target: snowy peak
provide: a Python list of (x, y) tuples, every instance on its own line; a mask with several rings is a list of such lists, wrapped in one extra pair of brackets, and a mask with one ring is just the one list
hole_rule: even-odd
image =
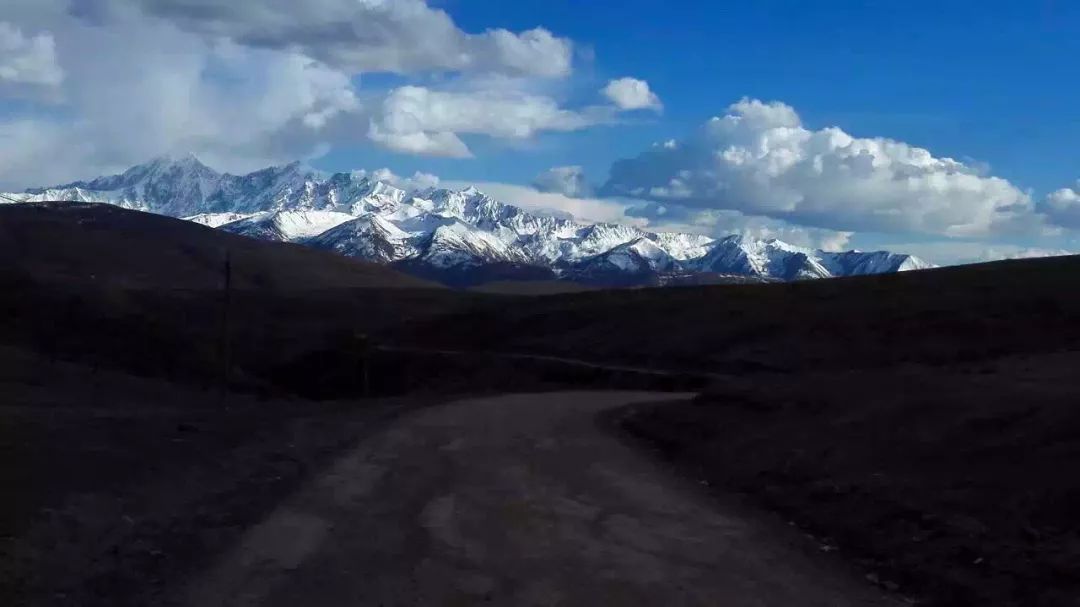
[(897, 254), (886, 251), (866, 252), (854, 251), (822, 253), (822, 261), (834, 276), (849, 276), (887, 273), (934, 268), (934, 266), (914, 256), (903, 254)]
[(142, 187), (144, 193), (146, 184), (164, 184), (168, 182), (175, 182), (189, 184), (211, 182), (221, 178), (221, 174), (208, 167), (191, 154), (183, 155), (166, 155), (157, 157), (145, 163), (133, 166), (120, 174), (97, 178), (90, 181), (78, 181), (58, 188), (80, 188), (99, 191), (114, 191)]
[(461, 222), (455, 222), (435, 229), (427, 243), (421, 259), (438, 268), (479, 266), (494, 263), (513, 263), (528, 264), (530, 259), (519, 249), (488, 232)]
[(579, 264), (578, 271), (584, 270), (590, 272), (615, 271), (636, 274), (646, 272), (665, 272), (677, 269), (680, 265), (677, 260), (654, 242), (646, 238), (642, 237), (627, 243), (621, 244), (605, 252), (586, 260)]
[(715, 239), (704, 235), (668, 232), (663, 232), (650, 235), (651, 240), (659, 247), (675, 259), (685, 261), (702, 257), (708, 252)]
[(182, 217), (206, 212), (202, 207), (206, 198), (218, 188), (223, 176), (205, 165), (192, 155), (179, 156), (162, 156), (145, 163), (132, 167), (120, 174), (48, 188), (29, 189), (26, 193), (35, 198), (53, 197), (53, 199), (95, 202), (110, 202), (124, 207)]
[(722, 239), (712, 244), (710, 250), (693, 264), (694, 270), (727, 274), (740, 274), (787, 280), (796, 280), (814, 278), (824, 278), (833, 275), (818, 261), (818, 251), (795, 246), (775, 239), (765, 240), (758, 240), (739, 235), (734, 235)]
[(305, 241), (310, 246), (333, 251), (343, 255), (377, 263), (387, 263), (396, 262), (416, 256), (419, 252), (412, 242), (412, 236), (399, 228), (393, 223), (375, 214), (368, 214), (359, 218), (351, 219)]
[(201, 224), (260, 239), (295, 242), (374, 262), (399, 264), (407, 270), (462, 284), (488, 279), (561, 278), (612, 285), (669, 284), (672, 276), (684, 285), (700, 275), (742, 276), (752, 280), (795, 280), (904, 271), (933, 267), (918, 258), (883, 251), (834, 253), (800, 247), (777, 240), (762, 240), (736, 235), (718, 239), (696, 234), (648, 232), (629, 225), (579, 222), (570, 217), (531, 212), (488, 196), (473, 187), (457, 190), (441, 188), (407, 189), (395, 186), (389, 171), (324, 173), (297, 162), (240, 175), (218, 173), (190, 155), (160, 157), (111, 176), (49, 188), (33, 189), (13, 197), (27, 201), (62, 200), (101, 202), (188, 219)]
[(790, 280), (888, 273), (931, 268), (935, 266), (914, 256), (891, 253), (886, 251), (868, 252), (855, 251), (829, 252), (795, 246), (775, 239), (759, 240), (733, 235), (716, 242), (710, 251), (694, 265), (700, 271), (713, 271), (746, 274)]

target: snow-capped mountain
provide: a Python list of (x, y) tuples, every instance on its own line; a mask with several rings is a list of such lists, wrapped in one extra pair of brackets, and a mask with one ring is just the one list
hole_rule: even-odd
[(755, 279), (793, 280), (895, 272), (933, 267), (915, 257), (882, 251), (834, 253), (794, 246), (778, 240), (759, 240), (737, 235), (718, 239), (686, 233), (656, 233), (621, 224), (579, 222), (569, 218), (533, 212), (490, 198), (474, 188), (455, 190), (432, 188), (407, 191), (360, 171), (328, 175), (296, 163), (237, 176), (219, 173), (189, 156), (159, 158), (116, 175), (9, 195), (21, 201), (67, 200), (104, 203), (177, 217), (254, 238), (301, 243), (373, 262), (398, 265), (406, 270), (455, 283), (473, 283), (496, 278), (563, 278), (601, 284), (667, 284), (663, 277), (677, 277), (680, 285), (692, 281), (693, 276), (740, 276)]

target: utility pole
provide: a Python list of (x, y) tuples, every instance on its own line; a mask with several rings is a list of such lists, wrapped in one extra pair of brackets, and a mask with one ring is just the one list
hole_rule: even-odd
[(362, 388), (362, 393), (364, 397), (370, 397), (370, 365), (371, 351), (370, 340), (366, 334), (358, 333), (355, 336), (355, 343), (354, 347), (356, 347), (360, 357), (360, 369)]
[(221, 326), (221, 331), (219, 339), (219, 351), (221, 367), (220, 372), (220, 397), (223, 402), (229, 389), (231, 357), (231, 250), (226, 249), (223, 270), (223, 300)]

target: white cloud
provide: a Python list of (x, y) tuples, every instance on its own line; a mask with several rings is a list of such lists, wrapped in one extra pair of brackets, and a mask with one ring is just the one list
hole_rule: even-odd
[(540, 192), (549, 192), (560, 193), (570, 197), (593, 197), (593, 189), (587, 179), (581, 166), (562, 166), (549, 169), (537, 176), (533, 182), (533, 186)]
[(806, 225), (841, 230), (917, 232), (950, 236), (974, 236), (999, 233), (1036, 231), (1041, 225), (1029, 195), (1002, 178), (989, 177), (954, 159), (935, 157), (927, 150), (885, 138), (856, 138), (835, 127), (816, 130), (806, 128), (793, 108), (781, 103), (745, 99), (729, 107), (726, 115), (709, 120), (695, 137), (670, 145), (655, 146), (638, 157), (614, 163), (604, 194), (629, 196), (702, 208), (738, 210), (751, 215), (762, 215)]
[(662, 104), (659, 98), (650, 88), (646, 81), (628, 77), (610, 81), (601, 92), (613, 103), (619, 108), (625, 110), (648, 109), (656, 111), (662, 110)]
[(0, 84), (32, 85), (51, 87), (58, 86), (63, 81), (64, 73), (57, 61), (54, 36), (49, 32), (42, 32), (32, 35), (27, 35), (18, 27), (11, 23), (0, 21)]
[(114, 172), (123, 167), (94, 161), (94, 143), (70, 137), (66, 128), (52, 122), (23, 119), (19, 120), (0, 121), (0, 191), (16, 191), (30, 186), (66, 182), (81, 177), (87, 177)]
[[(546, 94), (536, 77), (564, 75), (570, 70), (572, 44), (541, 29), (516, 34), (499, 29), (472, 35), (460, 30), (446, 14), (418, 0), (339, 0), (231, 2), (212, 0), (98, 0), (71, 5), (61, 0), (11, 0), (4, 13), (18, 25), (0, 24), (0, 99), (16, 93), (12, 81), (49, 83), (55, 91), (48, 112), (25, 104), (0, 115), (0, 133), (14, 146), (3, 151), (0, 180), (8, 188), (36, 186), (112, 172), (163, 153), (191, 151), (224, 170), (238, 172), (325, 153), (332, 145), (371, 141), (401, 152), (463, 157), (471, 154), (461, 134), (523, 140), (538, 132), (575, 130), (602, 121), (598, 113), (568, 111)], [(472, 73), (444, 82), (445, 92), (407, 85), (388, 92), (358, 90), (358, 70), (385, 70), (413, 74), (446, 69)], [(323, 30), (338, 32), (326, 40), (316, 40)]]
[(563, 109), (551, 98), (513, 90), (439, 91), (417, 86), (403, 86), (392, 91), (383, 101), (380, 109), (371, 117), (368, 135), (370, 139), (392, 150), (409, 153), (451, 157), (469, 157), (471, 153), (467, 145), (459, 138), (459, 134), (476, 134), (508, 139), (526, 139), (541, 131), (571, 131), (584, 128), (594, 123), (594, 119), (580, 113)]
[(433, 174), (417, 171), (410, 177), (399, 176), (395, 174), (388, 168), (382, 168), (369, 172), (362, 170), (353, 172), (360, 177), (366, 177), (389, 184), (407, 191), (424, 189), (437, 187), (440, 182), (440, 178)]
[(460, 29), (446, 12), (431, 8), (422, 0), (249, 0), (241, 2), (230, 0), (101, 0), (94, 16), (100, 19), (102, 14), (138, 11), (170, 22), (181, 28), (214, 39), (226, 38), (243, 45), (301, 53), (338, 68), (357, 72), (390, 72), (406, 74), (421, 71), (489, 72), (545, 77), (564, 77), (572, 71), (573, 44), (541, 27), (517, 33), (502, 29), (490, 29), (481, 33), (468, 33)]
[(1042, 206), (1043, 210), (1053, 223), (1069, 228), (1080, 229), (1080, 181), (1073, 187), (1062, 188), (1053, 192), (1047, 196)]
[(70, 15), (62, 6), (23, 5), (19, 12), (28, 24), (47, 25), (55, 39), (55, 52), (67, 70), (60, 87), (62, 104), (57, 111), (0, 114), (0, 129), (6, 140), (21, 143), (4, 151), (5, 162), (0, 163), (0, 181), (7, 187), (30, 187), (87, 177), (121, 169), (161, 153), (191, 151), (220, 168), (236, 172), (312, 156), (343, 135), (328, 128), (333, 121), (362, 109), (349, 75), (298, 53), (254, 48), (220, 41), (213, 44), (164, 22), (135, 15), (117, 14), (96, 25)]

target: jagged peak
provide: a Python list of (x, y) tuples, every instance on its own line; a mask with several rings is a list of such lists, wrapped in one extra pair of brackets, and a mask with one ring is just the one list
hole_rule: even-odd
[[(555, 221), (545, 214), (492, 198), (473, 186), (456, 190), (434, 186), (417, 189), (400, 187), (390, 173), (362, 171), (323, 173), (298, 160), (240, 176), (220, 175), (202, 163), (193, 153), (164, 154), (118, 175), (62, 186), (73, 199), (97, 200), (180, 217), (198, 216), (205, 222), (223, 221), (229, 212), (251, 219), (240, 226), (273, 223), (283, 233), (299, 234), (309, 243), (315, 230), (331, 224), (338, 240), (376, 238), (385, 232), (402, 241), (395, 255), (422, 255), (422, 243), (461, 241), (461, 251), (497, 250), (506, 259), (563, 268), (611, 253), (622, 253), (620, 263), (639, 258), (655, 268), (659, 264), (683, 269), (700, 267), (706, 271), (788, 277), (806, 277), (886, 272), (933, 267), (919, 258), (885, 251), (866, 253), (855, 251), (832, 253), (791, 244), (776, 238), (762, 239), (739, 233), (716, 238), (697, 234), (662, 232), (656, 234), (628, 224), (566, 220)], [(277, 211), (271, 223), (267, 216), (254, 214)]]
[(128, 169), (124, 174), (150, 170), (158, 172), (175, 168), (179, 168), (187, 170), (217, 173), (216, 171), (204, 163), (192, 152), (170, 152), (159, 155), (144, 163), (136, 165)]

